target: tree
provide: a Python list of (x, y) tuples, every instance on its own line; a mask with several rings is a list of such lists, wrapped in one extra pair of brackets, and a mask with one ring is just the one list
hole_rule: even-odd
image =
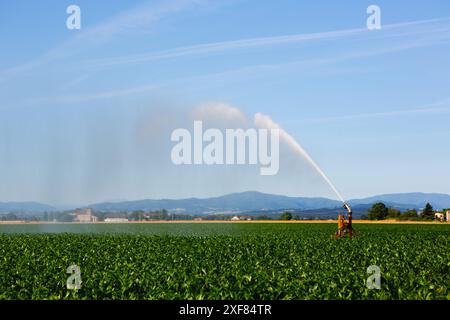
[(69, 213), (61, 213), (63, 214), (59, 215), (57, 220), (63, 222), (73, 222), (73, 216)]
[(273, 220), (273, 218), (269, 216), (265, 215), (259, 215), (255, 217), (255, 220)]
[(289, 212), (285, 212), (281, 214), (280, 219), (281, 220), (292, 220), (293, 217), (291, 213)]
[(140, 221), (144, 219), (144, 214), (146, 213), (142, 210), (136, 210), (134, 211), (128, 215), (129, 218), (134, 221)]
[(427, 220), (433, 220), (434, 218), (434, 210), (430, 203), (426, 203), (425, 208), (423, 210), (421, 215), (422, 219)]
[(385, 219), (388, 215), (388, 209), (385, 205), (384, 203), (380, 202), (376, 203), (368, 210), (368, 218), (371, 220), (381, 220)]
[(388, 208), (388, 217), (391, 218), (395, 218), (395, 219), (400, 217), (401, 213), (400, 210), (393, 208)]
[(405, 220), (413, 220), (418, 218), (418, 215), (416, 210), (414, 209), (409, 209), (407, 210), (401, 214), (400, 219)]

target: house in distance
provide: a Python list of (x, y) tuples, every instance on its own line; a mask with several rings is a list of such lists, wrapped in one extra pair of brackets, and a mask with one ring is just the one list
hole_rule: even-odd
[(92, 214), (92, 209), (90, 208), (87, 208), (83, 209), (77, 209), (74, 214), (75, 215), (74, 222), (86, 223), (97, 222), (98, 220), (98, 218)]

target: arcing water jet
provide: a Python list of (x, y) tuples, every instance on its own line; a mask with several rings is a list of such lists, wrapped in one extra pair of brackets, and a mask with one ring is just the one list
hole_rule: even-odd
[(268, 116), (260, 113), (255, 113), (254, 120), (255, 126), (270, 129), (278, 129), (280, 139), (286, 143), (296, 153), (306, 159), (311, 166), (321, 175), (337, 196), (343, 203), (343, 207), (347, 212), (347, 222), (342, 214), (338, 214), (338, 229), (335, 235), (336, 238), (348, 236), (351, 238), (353, 237), (352, 218), (352, 211), (349, 205), (343, 198), (335, 186), (319, 166), (304, 149), (296, 140), (276, 123)]
[(308, 161), (308, 162), (322, 177), (331, 188), (340, 200), (345, 204), (345, 201), (337, 189), (334, 185), (319, 166), (304, 149), (295, 139), (276, 123), (268, 116), (260, 113), (255, 113), (254, 120), (255, 126), (270, 129), (278, 129), (280, 138), (283, 141), (296, 153), (301, 156)]

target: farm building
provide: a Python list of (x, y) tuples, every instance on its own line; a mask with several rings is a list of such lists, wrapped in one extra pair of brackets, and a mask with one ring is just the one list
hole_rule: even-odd
[(243, 220), (249, 221), (253, 219), (249, 216), (233, 216), (231, 219), (231, 221), (245, 221)]
[(119, 223), (128, 222), (130, 221), (126, 218), (116, 218), (112, 217), (111, 218), (107, 218), (103, 221), (105, 222), (112, 223)]
[(434, 216), (436, 221), (445, 221), (450, 222), (450, 210), (448, 209), (444, 209), (443, 212), (436, 212)]
[(90, 208), (87, 208), (83, 209), (77, 209), (75, 213), (74, 214), (75, 216), (74, 221), (78, 222), (87, 223), (93, 222), (97, 222), (98, 218), (92, 214), (92, 209)]

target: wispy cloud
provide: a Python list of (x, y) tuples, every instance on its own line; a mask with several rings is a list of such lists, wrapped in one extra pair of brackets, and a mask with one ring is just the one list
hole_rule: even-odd
[(119, 36), (124, 36), (144, 30), (149, 30), (151, 26), (168, 16), (190, 9), (200, 6), (204, 6), (208, 4), (210, 0), (168, 0), (156, 4), (154, 2), (148, 2), (128, 10), (106, 20), (92, 27), (85, 27), (75, 36), (61, 44), (56, 46), (40, 56), (30, 61), (0, 72), (0, 81), (10, 76), (14, 76), (34, 69), (43, 65), (70, 57), (79, 52), (88, 50), (94, 46), (104, 45)]
[[(197, 88), (208, 86), (220, 81), (222, 83), (229, 79), (234, 82), (238, 79), (266, 75), (272, 75), (277, 72), (298, 72), (302, 70), (306, 71), (311, 70), (313, 71), (322, 66), (328, 66), (339, 63), (389, 54), (426, 47), (450, 43), (450, 29), (445, 36), (426, 40), (412, 40), (395, 45), (387, 46), (381, 46), (374, 49), (371, 46), (365, 49), (344, 54), (336, 55), (332, 53), (326, 56), (319, 58), (315, 58), (296, 60), (287, 62), (250, 65), (218, 72), (178, 79), (174, 82), (194, 82), (202, 83)], [(339, 72), (343, 73), (347, 71), (342, 67)], [(356, 70), (350, 68), (349, 73), (353, 72)], [(361, 72), (360, 68), (355, 72)]]
[[(322, 57), (290, 61), (286, 62), (249, 65), (218, 72), (179, 78), (158, 83), (145, 84), (134, 87), (115, 90), (110, 90), (70, 96), (56, 96), (33, 99), (27, 102), (32, 104), (45, 102), (50, 103), (68, 103), (113, 98), (123, 96), (143, 93), (160, 88), (187, 82), (194, 82), (198, 83), (197, 89), (230, 79), (237, 80), (235, 78), (259, 76), (263, 74), (278, 72), (288, 72), (313, 69), (321, 66), (392, 53), (446, 43), (450, 43), (450, 18), (441, 19), (424, 20), (386, 25), (382, 28), (387, 32), (370, 32), (376, 37), (399, 37), (395, 41), (388, 44), (376, 42), (374, 46), (369, 45), (358, 50), (352, 50), (343, 54), (325, 53)], [(90, 61), (90, 63), (106, 66), (131, 63), (137, 63), (159, 59), (188, 55), (195, 55), (254, 47), (280, 45), (288, 43), (315, 40), (329, 40), (367, 34), (367, 29), (350, 29), (338, 31), (297, 35), (257, 38), (207, 44), (177, 48), (162, 52), (139, 56), (133, 56), (102, 61)], [(106, 37), (111, 34), (118, 34), (123, 31), (123, 26), (116, 19), (117, 27), (113, 22), (103, 24), (97, 31), (93, 31), (86, 36), (102, 35)], [(134, 9), (123, 16), (119, 21), (125, 21), (134, 16)], [(198, 3), (194, 1), (184, 0), (180, 2), (174, 2), (185, 5)], [(91, 70), (88, 75), (92, 75), (96, 72)], [(73, 82), (83, 81), (83, 77)], [(342, 68), (339, 72), (346, 72)]]
[[(354, 37), (364, 35), (375, 34), (365, 28), (351, 29), (323, 32), (304, 34), (284, 35), (280, 36), (252, 38), (228, 41), (208, 43), (196, 45), (179, 47), (167, 50), (136, 55), (115, 58), (90, 60), (85, 62), (86, 64), (99, 67), (104, 66), (110, 66), (126, 64), (150, 62), (150, 61), (174, 58), (186, 56), (202, 55), (207, 54), (231, 51), (235, 50), (298, 43), (311, 41), (328, 40)], [(444, 32), (450, 30), (449, 22), (449, 18), (423, 20), (392, 24), (383, 26), (382, 37), (398, 37), (416, 35), (431, 35)]]
[(81, 102), (85, 102), (97, 100), (110, 99), (121, 97), (141, 94), (145, 93), (150, 92), (157, 89), (163, 87), (160, 85), (152, 85), (150, 84), (123, 89), (103, 91), (96, 92), (84, 94), (68, 95), (59, 96), (55, 96), (40, 98), (34, 98), (27, 101), (27, 103), (32, 105), (39, 104), (48, 104), (52, 103), (63, 104), (67, 104)]
[[(388, 47), (383, 47), (376, 49), (368, 48), (365, 50), (339, 55), (333, 55), (329, 57), (306, 59), (274, 64), (260, 64), (231, 69), (219, 72), (180, 78), (158, 83), (153, 83), (122, 89), (96, 92), (89, 94), (81, 94), (70, 96), (66, 95), (34, 99), (27, 101), (32, 104), (41, 103), (70, 103), (113, 98), (118, 97), (143, 93), (166, 87), (168, 87), (182, 83), (198, 83), (195, 87), (198, 91), (219, 82), (222, 84), (228, 79), (232, 79), (233, 83), (239, 78), (246, 78), (268, 74), (272, 75), (276, 72), (297, 72), (300, 70), (313, 70), (318, 67), (323, 66), (327, 66), (343, 62), (399, 52), (424, 47), (442, 44), (443, 43), (450, 43), (450, 33), (447, 33), (446, 38), (433, 39), (426, 41), (411, 41)], [(322, 119), (313, 119), (310, 121), (338, 121), (338, 118), (324, 118)], [(347, 70), (342, 69), (338, 72), (342, 73)], [(362, 72), (359, 68), (356, 72)]]
[[(0, 72), (0, 80), (10, 76), (20, 74), (46, 64), (70, 57), (80, 51), (107, 43), (118, 36), (139, 32), (147, 29), (158, 21), (171, 14), (175, 14), (181, 11), (208, 4), (209, 0), (174, 0), (164, 2), (158, 6), (146, 4), (136, 7), (109, 19), (93, 27), (83, 29), (80, 34), (62, 44), (55, 47), (36, 59)], [(341, 30), (303, 34), (285, 35), (269, 37), (263, 37), (208, 43), (181, 47), (155, 52), (105, 59), (106, 58), (82, 61), (76, 63), (90, 67), (97, 68), (128, 64), (135, 64), (187, 56), (201, 55), (233, 51), (234, 50), (284, 45), (289, 44), (325, 40), (332, 40), (372, 35), (376, 34), (364, 28)], [(442, 34), (450, 30), (450, 18), (440, 18), (399, 23), (384, 25), (382, 31), (378, 31), (382, 37), (390, 38), (395, 37), (420, 36), (426, 35), (430, 36)]]
[(353, 120), (366, 119), (380, 118), (393, 117), (413, 115), (436, 115), (450, 113), (450, 98), (435, 102), (431, 104), (425, 105), (419, 107), (408, 109), (397, 110), (380, 112), (369, 113), (353, 114), (338, 116), (324, 117), (305, 120), (306, 122), (311, 123), (320, 123), (337, 122)]

